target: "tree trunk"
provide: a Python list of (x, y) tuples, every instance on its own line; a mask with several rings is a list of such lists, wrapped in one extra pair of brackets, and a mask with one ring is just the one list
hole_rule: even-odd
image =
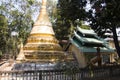
[(120, 57), (120, 49), (118, 39), (116, 31), (116, 27), (114, 25), (112, 28), (113, 35), (114, 43), (118, 56)]

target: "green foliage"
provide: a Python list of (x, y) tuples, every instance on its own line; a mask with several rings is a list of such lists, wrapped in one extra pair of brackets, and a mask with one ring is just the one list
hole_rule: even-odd
[(31, 29), (33, 22), (31, 18), (31, 15), (27, 13), (28, 14), (24, 14), (20, 12), (17, 10), (13, 11), (11, 11), (11, 15), (15, 17), (12, 17), (15, 19), (10, 23), (9, 28), (10, 26), (11, 31), (15, 31), (19, 33), (18, 37), (23, 39), (24, 42), (28, 36), (29, 33)]
[(2, 51), (0, 49), (0, 56), (2, 56)]
[(70, 26), (69, 21), (67, 21), (63, 20), (65, 21), (59, 20), (58, 19), (54, 26), (54, 30), (56, 34), (57, 39), (61, 40), (65, 38), (66, 36), (67, 38), (70, 33)]
[(56, 33), (57, 38), (60, 40), (61, 40), (67, 37), (67, 39), (72, 32), (73, 32), (74, 28), (74, 26), (75, 28), (77, 24), (76, 21), (77, 19), (81, 20), (85, 20), (85, 17), (86, 13), (84, 7), (86, 5), (86, 1), (84, 0), (59, 0), (58, 3), (56, 13), (57, 11), (56, 15), (57, 13), (56, 18), (57, 18), (55, 23), (54, 24), (54, 29)]
[(86, 25), (82, 25), (80, 26), (83, 30), (84, 29), (90, 30), (92, 28), (90, 26)]
[(83, 19), (84, 20), (86, 13), (85, 14), (85, 9), (83, 8), (86, 4), (86, 1), (84, 0), (59, 0), (58, 7), (60, 10), (61, 17), (64, 19), (70, 20), (74, 23), (76, 19), (81, 19), (79, 20)]
[(7, 20), (5, 16), (1, 14), (0, 15), (0, 46), (1, 44), (0, 50), (3, 52), (5, 52), (5, 48), (7, 44), (8, 43), (6, 43), (8, 35), (8, 25), (7, 27), (8, 23), (7, 25)]
[(120, 22), (119, 18), (120, 20), (120, 14), (119, 16), (120, 12), (120, 1), (118, 0), (96, 0), (98, 1), (94, 0), (91, 0), (92, 8), (89, 12), (88, 16), (89, 20), (91, 23), (91, 25), (90, 23), (92, 29), (94, 29), (97, 34), (102, 37), (108, 28), (109, 29), (113, 32), (113, 37), (116, 49), (119, 56), (120, 56), (120, 51), (119, 47), (120, 49), (119, 45), (116, 32), (116, 28), (120, 26)]
[[(28, 38), (29, 33), (31, 30), (33, 24), (32, 15), (37, 11), (39, 11), (38, 7), (40, 7), (40, 3), (34, 0), (8, 0), (6, 1), (1, 1), (0, 10), (0, 33), (1, 31), (0, 36), (0, 46), (1, 44), (0, 50), (4, 53), (2, 54), (7, 53), (18, 53), (18, 46), (20, 43), (20, 39), (22, 39), (24, 43), (25, 43), (27, 36)], [(15, 36), (10, 34), (13, 32), (17, 32), (19, 34)], [(1, 18), (1, 15), (4, 15), (4, 17), (2, 16), (4, 18)], [(4, 22), (4, 26), (3, 24)]]
[(30, 5), (32, 5), (34, 2), (34, 0), (27, 0)]
[[(112, 29), (114, 27), (119, 27), (120, 23), (119, 21), (120, 17), (120, 14), (119, 16), (120, 12), (120, 4), (119, 6), (120, 1), (118, 0), (101, 0), (95, 1), (97, 0), (91, 0), (91, 4), (93, 4), (92, 8), (89, 12), (89, 13), (88, 17), (91, 22), (92, 20), (91, 25), (91, 27), (97, 32), (95, 33), (99, 33), (97, 34), (102, 37), (102, 34), (103, 36), (105, 32), (106, 31), (102, 32), (102, 29), (106, 29), (105, 30), (109, 28), (110, 29)], [(93, 12), (92, 9), (96, 10)], [(93, 14), (95, 15), (92, 15)]]

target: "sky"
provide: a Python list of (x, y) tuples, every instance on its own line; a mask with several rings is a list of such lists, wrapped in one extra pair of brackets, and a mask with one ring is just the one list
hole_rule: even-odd
[[(33, 19), (35, 22), (39, 13), (35, 13), (33, 16)], [(88, 11), (89, 10), (91, 6), (90, 7), (89, 1), (86, 7), (86, 11)], [(10, 0), (0, 0), (0, 4), (1, 6), (1, 2), (8, 2)], [(43, 0), (37, 0), (35, 1), (41, 2)], [(58, 0), (50, 0), (53, 1), (54, 4), (54, 1), (58, 2)], [(19, 5), (16, 5), (17, 8), (19, 8)], [(36, 15), (36, 16), (35, 17), (35, 15)]]
[[(39, 12), (38, 12), (34, 14), (33, 17), (33, 21), (35, 22), (39, 14)], [(53, 1), (58, 2), (58, 0), (50, 0), (54, 2), (53, 3), (55, 2)], [(42, 2), (42, 0), (37, 0), (38, 2)]]
[[(37, 12), (33, 15), (32, 19), (33, 17), (34, 22), (35, 22), (38, 16), (39, 12)], [(87, 12), (91, 7), (90, 2), (89, 4), (89, 0), (86, 7), (85, 6), (86, 10)], [(0, 0), (0, 4), (1, 6), (1, 2), (7, 2), (9, 0)], [(117, 33), (120, 37), (120, 28), (118, 30), (117, 28)], [(83, 24), (90, 25), (88, 24), (90, 23), (86, 22)], [(43, 0), (37, 0), (35, 1), (41, 2)], [(19, 5), (17, 5), (15, 6), (19, 8)], [(57, 0), (51, 0), (54, 1), (59, 1)], [(104, 5), (104, 4), (103, 3), (103, 5)], [(14, 33), (13, 32), (13, 34), (14, 34)]]
[[(39, 14), (39, 10), (35, 12), (32, 16), (33, 21), (35, 22)], [(86, 10), (87, 12), (91, 7), (89, 1), (88, 2), (86, 8), (85, 6)], [(1, 6), (1, 2), (7, 2), (9, 0), (0, 0), (0, 4)], [(58, 2), (58, 0), (50, 0), (53, 1), (54, 4), (54, 1)], [(42, 0), (41, 0), (37, 0), (35, 1), (42, 2)], [(19, 4), (15, 6), (17, 7), (18, 8), (19, 8)], [(87, 23), (86, 21), (85, 24), (89, 25), (88, 21)]]

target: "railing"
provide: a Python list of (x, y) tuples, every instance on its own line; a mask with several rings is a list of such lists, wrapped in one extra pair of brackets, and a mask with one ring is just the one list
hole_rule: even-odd
[(0, 80), (120, 80), (120, 76), (119, 78), (120, 72), (120, 66), (107, 66), (107, 67), (91, 68), (82, 69), (76, 70), (71, 71), (73, 70), (45, 70), (35, 71), (37, 70), (33, 71), (7, 71), (3, 72), (5, 71), (0, 71)]

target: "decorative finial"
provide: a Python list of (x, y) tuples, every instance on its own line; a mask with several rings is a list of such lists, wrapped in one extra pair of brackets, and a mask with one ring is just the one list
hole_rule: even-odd
[[(34, 26), (31, 32), (31, 34), (39, 34), (37, 33), (42, 34), (50, 34), (54, 35), (54, 31), (53, 30), (51, 20), (50, 22), (49, 18), (46, 7), (47, 5), (47, 0), (42, 0), (42, 4), (40, 9), (40, 13), (39, 13), (38, 17), (33, 26)], [(51, 28), (50, 29), (50, 27), (51, 27)]]
[(46, 4), (47, 0), (42, 0), (42, 6), (46, 6)]

